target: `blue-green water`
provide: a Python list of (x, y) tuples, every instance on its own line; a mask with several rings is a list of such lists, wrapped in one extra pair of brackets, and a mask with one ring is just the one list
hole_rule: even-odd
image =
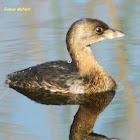
[[(114, 78), (118, 82), (119, 87), (114, 98), (110, 104), (99, 117), (94, 128), (95, 132), (111, 137), (116, 137), (125, 140), (139, 140), (140, 134), (140, 64), (140, 27), (139, 29), (140, 21), (140, 1), (113, 1), (109, 0), (101, 1), (87, 0), (58, 1), (52, 0), (44, 1), (46, 0), (38, 1), (34, 0), (26, 1), (15, 0), (11, 1), (7, 0), (0, 2), (0, 81), (0, 139), (5, 140), (66, 140), (68, 139), (70, 127), (74, 116), (78, 109), (78, 105), (68, 105), (64, 106), (44, 105), (38, 104), (12, 89), (11, 89), (4, 83), (6, 79), (6, 75), (12, 72), (19, 70), (38, 64), (48, 61), (59, 60), (70, 60), (70, 58), (66, 48), (65, 39), (66, 32), (71, 24), (76, 20), (85, 17), (96, 18), (100, 19), (109, 24), (113, 28), (119, 29), (127, 34), (125, 37), (114, 40), (104, 41), (91, 46), (97, 60)], [(26, 8), (31, 8), (31, 11), (17, 11), (18, 8)], [(10, 8), (16, 8), (16, 11), (4, 11), (5, 7)]]

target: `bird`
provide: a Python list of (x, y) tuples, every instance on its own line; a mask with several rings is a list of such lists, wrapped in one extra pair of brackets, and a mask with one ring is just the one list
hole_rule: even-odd
[(27, 68), (23, 70), (17, 71), (7, 75), (6, 83), (8, 84), (10, 88), (24, 90), (31, 92), (42, 92), (54, 94), (60, 93), (64, 95), (67, 94), (90, 94), (103, 92), (110, 91), (116, 89), (117, 85), (115, 81), (109, 74), (96, 60), (91, 50), (91, 44), (104, 40), (112, 39), (124, 36), (125, 34), (118, 30), (110, 28), (107, 24), (102, 21), (98, 19), (87, 18), (83, 18), (74, 22), (70, 27), (66, 35), (66, 41), (67, 49), (70, 55), (72, 60), (71, 62), (67, 61), (62, 61), (62, 60), (46, 62), (38, 65)]

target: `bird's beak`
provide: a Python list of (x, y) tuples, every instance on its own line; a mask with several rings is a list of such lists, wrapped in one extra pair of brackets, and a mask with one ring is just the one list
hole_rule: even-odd
[(121, 31), (109, 28), (108, 30), (104, 31), (104, 33), (102, 35), (104, 39), (112, 39), (124, 36), (125, 34), (122, 32)]

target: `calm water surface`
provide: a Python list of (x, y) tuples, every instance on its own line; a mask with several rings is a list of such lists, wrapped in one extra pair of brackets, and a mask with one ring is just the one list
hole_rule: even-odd
[[(26, 68), (43, 62), (57, 60), (70, 60), (69, 54), (67, 53), (65, 41), (65, 35), (70, 25), (76, 20), (83, 17), (88, 17), (101, 19), (112, 27), (121, 30), (128, 35), (117, 40), (105, 41), (92, 45), (92, 49), (97, 60), (114, 78), (118, 82), (119, 87), (114, 98), (110, 104), (99, 117), (96, 123), (94, 130), (97, 133), (103, 134), (109, 137), (116, 137), (125, 140), (139, 140), (140, 134), (140, 60), (139, 62), (140, 54), (140, 27), (139, 29), (140, 21), (140, 1), (116, 1), (107, 0), (101, 1), (87, 0), (58, 1), (52, 0), (44, 1), (46, 0), (39, 1), (35, 0), (25, 1), (16, 0), (12, 1), (0, 1), (0, 16), (1, 20), (0, 25), (0, 139), (3, 140), (60, 140), (67, 140), (69, 136), (69, 130), (74, 116), (78, 109), (78, 105), (68, 105), (64, 106), (44, 105), (38, 104), (5, 85), (6, 75), (12, 72)], [(26, 7), (32, 9), (29, 11), (4, 11), (5, 7), (10, 8), (21, 8)]]

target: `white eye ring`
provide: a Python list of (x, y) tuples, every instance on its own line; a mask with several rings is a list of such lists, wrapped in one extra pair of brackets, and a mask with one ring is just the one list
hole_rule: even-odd
[(103, 33), (103, 29), (100, 27), (98, 27), (94, 30), (98, 33)]

